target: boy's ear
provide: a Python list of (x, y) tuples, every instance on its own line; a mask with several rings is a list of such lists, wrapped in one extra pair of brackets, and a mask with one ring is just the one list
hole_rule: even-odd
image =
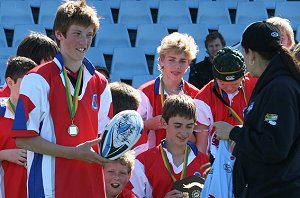
[(63, 34), (58, 30), (56, 30), (55, 33), (55, 37), (59, 40), (61, 40), (63, 36)]
[(14, 84), (15, 84), (14, 80), (10, 77), (8, 77), (5, 79), (6, 81), (7, 86), (11, 89)]
[(166, 129), (167, 125), (167, 123), (163, 117), (161, 117), (161, 121), (160, 119), (162, 127), (165, 129)]
[(132, 174), (132, 172), (129, 172), (128, 175), (128, 182)]

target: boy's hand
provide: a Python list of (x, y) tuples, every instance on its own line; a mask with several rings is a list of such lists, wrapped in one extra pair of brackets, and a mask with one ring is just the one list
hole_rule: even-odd
[(101, 165), (102, 165), (105, 163), (106, 163), (111, 161), (107, 159), (102, 157), (101, 155), (97, 153), (93, 150), (92, 146), (100, 143), (101, 139), (99, 138), (93, 140), (84, 142), (84, 143), (77, 145), (75, 152), (75, 159), (83, 161), (90, 163), (97, 163)]
[(146, 128), (152, 130), (156, 130), (164, 128), (163, 127), (161, 121), (162, 117), (161, 119), (161, 115), (157, 115), (159, 116), (156, 116), (147, 120), (144, 120), (145, 129)]
[(27, 153), (26, 150), (22, 149), (6, 149), (6, 150), (1, 151), (5, 153), (5, 160), (19, 165), (22, 166), (24, 166), (26, 162)]

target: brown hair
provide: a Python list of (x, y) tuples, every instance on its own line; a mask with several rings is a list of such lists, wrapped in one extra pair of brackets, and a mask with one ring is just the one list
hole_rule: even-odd
[[(99, 18), (97, 17), (97, 13), (94, 7), (89, 6), (87, 5), (85, 0), (80, 0), (82, 1), (68, 1), (58, 7), (58, 8), (54, 22), (53, 31), (59, 30), (63, 35), (64, 36), (66, 36), (66, 33), (70, 26), (74, 24), (81, 25), (85, 27), (92, 25), (94, 26), (94, 36), (99, 28)], [(57, 44), (60, 45), (59, 41), (60, 40), (56, 39)]]
[(192, 120), (196, 121), (196, 106), (193, 100), (190, 96), (186, 95), (172, 95), (165, 100), (163, 108), (162, 118), (168, 123), (168, 122), (171, 117), (180, 116), (189, 119), (194, 119)]
[(48, 61), (52, 60), (55, 56), (59, 49), (57, 45), (52, 39), (45, 35), (40, 33), (34, 32), (32, 32), (29, 34), (22, 40), (17, 49), (17, 56), (21, 56), (30, 58), (31, 59), (38, 64), (40, 64), (42, 60)]
[(138, 107), (141, 101), (140, 95), (138, 91), (136, 89), (129, 85), (123, 82), (114, 82), (109, 84), (112, 96), (113, 112), (114, 115), (124, 110), (137, 110)]
[(218, 38), (219, 38), (223, 47), (226, 45), (225, 39), (224, 38), (221, 33), (217, 32), (218, 31), (214, 31), (210, 33), (206, 36), (205, 43), (206, 50), (207, 48), (209, 44), (209, 43)]
[(26, 57), (16, 56), (18, 57), (11, 57), (8, 59), (7, 66), (5, 74), (5, 78), (10, 77), (16, 83), (18, 79), (19, 78), (23, 78), (26, 73), (37, 65), (34, 61)]

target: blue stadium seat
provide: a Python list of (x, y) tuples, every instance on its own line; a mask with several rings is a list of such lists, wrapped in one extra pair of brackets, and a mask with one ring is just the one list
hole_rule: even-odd
[(255, 1), (259, 2), (262, 1), (264, 3), (266, 8), (269, 9), (275, 9), (277, 1), (278, 2), (285, 2), (288, 0), (252, 0)]
[(243, 24), (248, 25), (256, 21), (262, 21), (267, 19), (268, 18), (268, 14), (264, 3), (262, 2), (239, 2), (237, 8), (235, 23), (238, 24)]
[(27, 0), (29, 3), (31, 7), (39, 8), (41, 3), (41, 0)]
[(296, 31), (296, 33), (295, 38), (297, 42), (300, 42), (300, 24), (298, 24)]
[(100, 19), (100, 24), (107, 23), (114, 23), (113, 20), (111, 9), (109, 3), (106, 1), (99, 1), (93, 0), (95, 1), (90, 1), (89, 5), (90, 5), (94, 6), (97, 11), (97, 14), (103, 19)]
[(127, 29), (134, 29), (136, 30), (139, 24), (153, 24), (152, 16), (151, 13), (150, 8), (147, 3), (148, 2), (138, 1), (122, 1), (120, 5), (118, 20), (119, 25), (120, 24), (124, 24)]
[(4, 29), (2, 25), (0, 25), (0, 47), (3, 48), (4, 47), (8, 47), (6, 36)]
[(275, 16), (276, 16), (288, 19), (291, 23), (293, 30), (296, 30), (297, 27), (300, 22), (300, 1), (296, 1), (292, 2), (286, 1), (288, 2), (277, 2), (276, 5), (275, 12)]
[(34, 21), (31, 9), (29, 3), (26, 1), (14, 0), (10, 0), (12, 1), (3, 1), (1, 2), (0, 13), (0, 24), (2, 24), (3, 28), (13, 30), (15, 25), (20, 24), (34, 24)]
[(88, 58), (94, 66), (105, 66), (106, 68), (106, 64), (103, 53), (102, 52), (99, 48), (95, 47), (91, 47), (88, 51), (86, 55), (86, 58)]
[(154, 55), (156, 51), (156, 49), (160, 44), (161, 40), (166, 36), (168, 35), (168, 31), (166, 27), (162, 24), (141, 24), (140, 26), (139, 24), (137, 31), (136, 42), (135, 47), (138, 47), (143, 49), (146, 55), (147, 54)]
[(107, 1), (110, 7), (111, 8), (115, 9), (119, 9), (121, 0), (105, 0), (103, 1)]
[(117, 74), (110, 74), (110, 82), (121, 82), (120, 76)]
[(218, 32), (220, 32), (223, 36), (226, 42), (227, 47), (228, 46), (231, 46), (236, 44), (241, 41), (241, 37), (243, 32), (247, 25), (245, 24), (221, 24), (219, 27)]
[(205, 46), (205, 39), (206, 37), (209, 33), (208, 28), (206, 24), (180, 24), (178, 28), (178, 32), (183, 33), (187, 33), (187, 34), (192, 36), (193, 37), (195, 41), (198, 46), (198, 48), (204, 48)]
[(153, 75), (157, 76), (161, 74), (161, 73), (158, 69), (159, 60), (158, 62), (159, 55), (160, 54), (156, 53), (154, 58), (153, 67), (153, 72), (152, 70)]
[(208, 56), (208, 55), (205, 48), (201, 48), (203, 49), (199, 49), (199, 51), (197, 55), (195, 63), (197, 63), (203, 61), (206, 56)]
[(148, 6), (153, 9), (158, 9), (159, 7), (159, 5), (160, 1), (176, 1), (178, 0), (141, 0), (139, 1), (143, 1), (147, 2)]
[(119, 78), (121, 79), (128, 80), (132, 80), (135, 75), (147, 75), (151, 74), (149, 72), (147, 63), (145, 55), (142, 49), (138, 48), (115, 48), (114, 51), (112, 61), (111, 70), (111, 74), (116, 74), (121, 77)]
[(6, 72), (5, 67), (1, 66), (0, 67), (0, 88), (2, 88), (5, 84), (6, 83), (5, 80), (5, 70)]
[(137, 75), (133, 77), (132, 84), (131, 83), (132, 87), (137, 88), (143, 84), (147, 82), (156, 78), (156, 76), (154, 75)]
[(14, 34), (12, 43), (12, 47), (17, 47), (24, 38), (27, 35), (31, 32), (37, 32), (41, 33), (45, 35), (47, 35), (44, 26), (37, 24), (34, 24), (30, 25), (16, 25), (14, 29)]
[(41, 1), (40, 9), (39, 14), (38, 20), (38, 24), (42, 25), (48, 30), (52, 30), (53, 28), (54, 21), (56, 12), (58, 7), (61, 3), (60, 1), (51, 1), (47, 0), (49, 1)]
[(103, 24), (99, 31), (97, 32), (95, 40), (95, 47), (96, 47), (100, 48), (103, 53), (104, 54), (108, 54), (112, 55), (113, 53), (114, 48), (119, 47), (123, 47), (130, 48), (131, 46), (130, 40), (127, 28), (122, 24)]
[(210, 2), (213, 0), (185, 0), (189, 8), (194, 8), (198, 9), (200, 1), (201, 2), (206, 2), (204, 1)]
[(190, 71), (190, 67), (189, 66), (183, 76), (183, 79), (186, 81), (188, 81)]
[(225, 3), (226, 2), (201, 2), (200, 1), (197, 15), (197, 19), (196, 23), (199, 24), (206, 24), (209, 30), (210, 29), (217, 30), (219, 25), (222, 24), (231, 24), (231, 21), (229, 11)]
[(250, 0), (216, 0), (214, 1), (220, 2), (224, 2), (228, 9), (235, 9), (237, 8), (237, 4), (240, 2), (247, 2)]
[(5, 83), (5, 74), (7, 61), (10, 56), (15, 56), (16, 52), (16, 48), (8, 47), (2, 47), (4, 48), (0, 48), (0, 85), (4, 85)]
[(169, 29), (178, 29), (178, 25), (181, 24), (192, 24), (191, 16), (186, 2), (184, 1), (160, 1), (158, 10), (157, 23), (160, 24), (164, 24)]

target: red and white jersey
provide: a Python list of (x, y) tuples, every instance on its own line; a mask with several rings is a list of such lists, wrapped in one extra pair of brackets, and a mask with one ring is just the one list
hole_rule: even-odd
[[(139, 107), (137, 111), (139, 112), (144, 120), (146, 120), (162, 114), (162, 102), (161, 95), (163, 91), (164, 91), (165, 99), (169, 96), (166, 91), (161, 89), (161, 75), (154, 80), (149, 81), (142, 85), (138, 88), (142, 99)], [(137, 152), (140, 153), (160, 144), (161, 140), (165, 138), (166, 134), (165, 129), (160, 129), (155, 131), (150, 129), (148, 133), (148, 129), (143, 130), (142, 136), (138, 143), (140, 148), (142, 146), (144, 147)], [(184, 94), (191, 96), (193, 99), (199, 91), (199, 89), (184, 80), (182, 80), (180, 84), (180, 91), (179, 95)], [(141, 142), (142, 139), (145, 142)], [(149, 135), (147, 139), (147, 134)], [(134, 148), (137, 149), (139, 148)]]
[(10, 97), (10, 90), (8, 86), (6, 84), (4, 87), (0, 89), (0, 102), (1, 102), (6, 99)]
[[(173, 181), (166, 167), (165, 167), (160, 148), (160, 145), (153, 148), (138, 155), (136, 161), (135, 159), (134, 168), (130, 179), (130, 183), (126, 187), (132, 190), (133, 193), (138, 197), (148, 197), (161, 198), (165, 196), (171, 189), (173, 185)], [(193, 143), (189, 142), (189, 145), (191, 149), (189, 153), (188, 158), (186, 172), (186, 177), (194, 175), (202, 175), (204, 170), (200, 169), (202, 165), (208, 162), (208, 157), (206, 154), (199, 152), (196, 147)], [(162, 144), (163, 148), (166, 152), (167, 156), (171, 169), (172, 173), (178, 181), (180, 178), (183, 167), (183, 163), (177, 167), (174, 163), (172, 155), (165, 147), (163, 141)]]
[[(79, 129), (79, 133), (75, 136), (69, 135), (68, 128), (71, 124), (71, 118), (68, 107), (66, 95), (65, 84), (62, 70), (64, 65), (61, 54), (57, 54), (54, 60), (34, 68), (23, 78), (20, 89), (20, 96), (16, 110), (16, 116), (12, 133), (14, 137), (30, 137), (39, 136), (55, 144), (74, 147), (86, 141), (95, 139), (104, 128), (109, 121), (108, 113), (109, 114), (112, 99), (108, 83), (105, 77), (95, 72), (94, 67), (87, 59), (83, 60), (84, 70), (83, 68), (82, 89), (78, 99), (78, 106), (74, 119), (74, 123)], [(73, 160), (35, 153), (29, 151), (27, 156), (28, 158), (28, 193), (29, 197), (54, 197), (58, 198), (73, 197), (87, 197), (91, 198), (105, 195), (103, 172), (102, 167), (94, 163), (89, 164), (78, 160)], [(73, 95), (74, 88), (69, 80), (71, 94)], [(94, 145), (93, 150), (99, 153), (98, 145)]]
[[(27, 171), (25, 167), (16, 164), (11, 162), (6, 161), (2, 161), (0, 165), (0, 176), (1, 174), (0, 183), (1, 187), (0, 197), (11, 198), (26, 198), (27, 196), (26, 184), (27, 178)], [(14, 114), (9, 108), (7, 104), (8, 99), (1, 101), (0, 106), (0, 150), (13, 149), (17, 149), (16, 142), (11, 136), (12, 130), (11, 130), (13, 123), (14, 118)]]
[(130, 190), (126, 188), (125, 187), (122, 191), (116, 198), (137, 198), (134, 193)]
[[(229, 123), (233, 125), (238, 125), (240, 124), (231, 114), (229, 110), (219, 98), (215, 94), (213, 90), (214, 86), (217, 86), (214, 80), (211, 80), (206, 86), (201, 89), (197, 95), (194, 100), (196, 104), (197, 110), (197, 122), (204, 125), (209, 126), (210, 132), (210, 139), (209, 143), (210, 147), (209, 149), (213, 156), (215, 156), (217, 149), (219, 143), (215, 136), (212, 136), (214, 132), (212, 124), (217, 121), (224, 121)], [(241, 88), (233, 94), (226, 94), (223, 90), (221, 94), (223, 98), (238, 115), (243, 120), (243, 111), (247, 104), (249, 100), (253, 89), (255, 85), (257, 80), (252, 77), (247, 73), (245, 77), (244, 86), (244, 92)], [(217, 92), (220, 93), (217, 87)]]

